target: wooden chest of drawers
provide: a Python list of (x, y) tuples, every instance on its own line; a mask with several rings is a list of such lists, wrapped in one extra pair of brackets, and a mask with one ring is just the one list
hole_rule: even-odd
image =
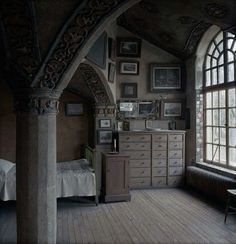
[(149, 132), (136, 132), (128, 131), (128, 132), (119, 132), (119, 149), (121, 153), (130, 157), (130, 187), (134, 189), (153, 187), (174, 187), (179, 186), (182, 182), (184, 174), (185, 136), (185, 131), (171, 131)]

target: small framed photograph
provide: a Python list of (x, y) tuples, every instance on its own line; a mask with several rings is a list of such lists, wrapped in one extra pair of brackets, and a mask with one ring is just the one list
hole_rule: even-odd
[(100, 119), (99, 122), (99, 127), (102, 128), (111, 128), (111, 119)]
[(153, 64), (152, 63), (150, 72), (151, 74), (150, 80), (151, 86), (151, 91), (153, 92), (157, 92), (163, 90), (177, 90), (181, 89), (181, 67), (178, 65), (163, 65)]
[(121, 97), (124, 98), (137, 98), (137, 83), (121, 83)]
[(164, 118), (170, 118), (168, 119), (175, 118), (181, 118), (182, 116), (182, 104), (184, 104), (180, 101), (181, 102), (169, 101), (163, 101), (162, 107), (164, 108), (162, 109), (163, 115), (162, 113), (163, 117)]
[(109, 63), (108, 72), (108, 81), (112, 83), (114, 83), (115, 78), (115, 74), (116, 68), (115, 64), (111, 63)]
[(146, 101), (142, 102), (139, 102), (139, 117), (155, 117), (155, 118), (159, 117), (159, 102), (155, 101), (154, 102), (152, 101)]
[(118, 64), (120, 64), (120, 74), (134, 75), (138, 75), (139, 73), (139, 62), (135, 61), (122, 61)]
[(141, 53), (141, 39), (135, 38), (117, 38), (117, 56), (122, 57), (140, 57)]
[(76, 116), (83, 115), (84, 113), (84, 108), (82, 103), (70, 102), (69, 102), (65, 104), (65, 114), (68, 116)]
[(99, 130), (97, 133), (97, 140), (98, 144), (111, 144), (112, 142), (112, 130)]

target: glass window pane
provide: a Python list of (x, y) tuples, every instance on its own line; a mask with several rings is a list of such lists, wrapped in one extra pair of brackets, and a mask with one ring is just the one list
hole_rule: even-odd
[(213, 93), (213, 108), (218, 108), (218, 91), (214, 92)]
[(234, 61), (234, 54), (232, 52), (228, 51), (227, 54), (227, 58), (228, 62)]
[(236, 42), (234, 42), (234, 43), (231, 50), (234, 52), (236, 51)]
[(224, 56), (225, 55), (221, 54), (219, 59), (218, 60), (218, 65), (222, 65), (224, 62)]
[(206, 142), (211, 143), (212, 143), (212, 127), (207, 127), (206, 132)]
[(222, 147), (221, 145), (220, 150), (220, 163), (225, 164), (226, 164), (226, 147)]
[(219, 56), (219, 53), (217, 49), (215, 49), (213, 53), (213, 58), (214, 56), (217, 60)]
[(232, 63), (228, 65), (228, 82), (234, 81), (235, 80), (234, 77), (234, 63)]
[(234, 166), (235, 168), (236, 164), (236, 149), (234, 148), (229, 148), (229, 164), (230, 166)]
[(236, 109), (234, 108), (232, 108), (228, 110), (229, 112), (229, 116), (228, 114), (229, 118), (229, 126), (236, 126)]
[(231, 37), (234, 38), (235, 36), (233, 33), (227, 32), (227, 37)]
[(226, 122), (226, 114), (225, 109), (221, 109), (219, 110), (220, 122), (220, 126), (225, 126)]
[(236, 129), (231, 129), (230, 127), (229, 132), (229, 146), (234, 146), (232, 147), (236, 146)]
[(225, 107), (225, 90), (221, 90), (220, 92), (219, 90), (219, 107)]
[(219, 146), (217, 145), (213, 145), (213, 160), (211, 161), (218, 162), (219, 162)]
[(218, 66), (217, 65), (217, 59), (213, 58), (212, 59), (212, 67)]
[(213, 43), (212, 43), (209, 50), (208, 54), (210, 54), (210, 56), (213, 52), (215, 48), (215, 44)]
[(218, 47), (220, 54), (223, 50), (223, 42), (221, 42), (218, 46)]
[(227, 48), (230, 49), (231, 49), (232, 45), (234, 41), (234, 40), (235, 39), (231, 38), (227, 40)]
[(231, 107), (235, 107), (236, 105), (236, 98), (235, 100), (236, 96), (236, 90), (234, 87), (233, 89), (229, 89), (228, 92), (228, 106)]
[(207, 56), (206, 61), (206, 69), (210, 68), (211, 67), (211, 63), (210, 60), (211, 62), (211, 57), (209, 56)]
[(212, 108), (212, 94), (213, 93), (210, 92), (206, 93), (206, 108)]
[(220, 128), (220, 140), (219, 144), (224, 145), (226, 145), (226, 129), (224, 128)]
[(219, 144), (219, 128), (217, 127), (213, 127), (213, 143), (215, 144)]
[(206, 113), (206, 125), (212, 125), (212, 110), (207, 110)]
[(211, 76), (210, 78), (211, 71), (209, 70), (210, 71), (206, 71), (206, 86), (210, 86), (211, 84)]
[(224, 83), (224, 67), (222, 66), (223, 67), (219, 67), (218, 72), (218, 83), (220, 84)]
[(214, 109), (213, 112), (213, 116), (212, 120), (213, 118), (213, 123), (211, 123), (215, 126), (218, 126), (219, 122), (219, 114), (217, 109)]
[(206, 159), (211, 161), (212, 159), (212, 144), (207, 144), (206, 147)]
[(215, 68), (216, 69), (212, 69), (212, 84), (215, 85), (217, 84), (217, 69)]

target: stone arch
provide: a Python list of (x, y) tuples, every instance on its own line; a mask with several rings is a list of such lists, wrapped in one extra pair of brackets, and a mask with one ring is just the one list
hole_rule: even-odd
[(97, 38), (104, 30), (108, 26), (109, 22), (115, 19), (132, 6), (139, 2), (141, 0), (101, 0), (103, 1), (88, 0), (81, 3), (72, 16), (63, 27), (59, 35), (51, 49), (43, 64), (36, 75), (31, 85), (33, 87), (47, 88), (62, 91), (68, 84), (82, 60)]
[(78, 69), (80, 74), (83, 78), (89, 89), (94, 98), (96, 106), (97, 105), (114, 105), (115, 103), (114, 98), (111, 91), (106, 78), (102, 72), (97, 68), (89, 62), (84, 62), (80, 64)]

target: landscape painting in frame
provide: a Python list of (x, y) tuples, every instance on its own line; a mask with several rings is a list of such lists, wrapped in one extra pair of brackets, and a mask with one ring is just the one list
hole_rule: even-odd
[(154, 64), (152, 64), (151, 67), (151, 91), (156, 92), (154, 91), (167, 90), (177, 90), (181, 89), (181, 68), (178, 66), (162, 66)]
[(167, 118), (170, 117), (168, 118), (173, 118), (177, 117), (177, 118), (182, 116), (182, 102), (173, 102), (169, 101), (171, 102), (163, 102), (163, 117)]

